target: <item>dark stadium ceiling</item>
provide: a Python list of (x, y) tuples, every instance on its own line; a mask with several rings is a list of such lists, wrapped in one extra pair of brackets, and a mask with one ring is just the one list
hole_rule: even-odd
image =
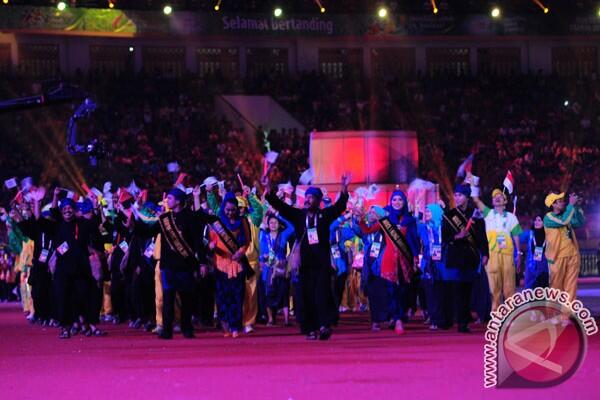
[[(271, 12), (274, 7), (281, 7), (287, 13), (303, 13), (316, 14), (320, 13), (320, 2), (325, 9), (327, 13), (349, 14), (375, 12), (380, 6), (385, 6), (393, 13), (416, 14), (426, 14), (432, 12), (432, 0), (281, 0), (220, 0), (220, 7), (220, 12)], [(147, 10), (160, 10), (167, 4), (173, 7), (174, 11), (196, 11), (215, 12), (214, 8), (219, 0), (63, 0), (70, 7), (82, 7), (105, 8), (112, 2), (115, 8), (124, 9)], [(473, 14), (488, 13), (493, 6), (500, 6), (504, 15), (515, 14), (541, 14), (540, 5), (533, 0), (500, 0), (496, 1), (476, 0), (433, 0), (441, 14), (445, 13), (460, 14)], [(550, 9), (553, 15), (564, 14), (597, 15), (600, 5), (600, 0), (538, 0)], [(2, 0), (8, 2), (6, 6), (17, 5), (55, 6), (60, 0)]]

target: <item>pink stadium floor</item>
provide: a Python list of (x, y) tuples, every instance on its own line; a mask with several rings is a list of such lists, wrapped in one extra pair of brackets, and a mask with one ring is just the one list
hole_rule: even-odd
[(329, 342), (308, 342), (293, 328), (259, 328), (254, 334), (236, 339), (225, 339), (216, 331), (199, 331), (195, 340), (185, 340), (178, 334), (173, 341), (160, 341), (152, 335), (120, 326), (103, 325), (109, 333), (107, 337), (89, 338), (77, 336), (69, 340), (59, 340), (55, 328), (44, 329), (27, 324), (16, 304), (1, 304), (0, 309), (0, 399), (283, 399), (491, 399), (499, 398), (536, 399), (587, 399), (600, 398), (600, 333), (590, 337), (587, 357), (575, 376), (557, 387), (546, 389), (483, 389), (483, 327), (475, 325), (472, 334), (464, 335), (453, 332), (429, 332), (421, 322), (408, 323), (406, 336), (398, 337), (390, 331), (370, 332), (367, 315), (345, 315)]

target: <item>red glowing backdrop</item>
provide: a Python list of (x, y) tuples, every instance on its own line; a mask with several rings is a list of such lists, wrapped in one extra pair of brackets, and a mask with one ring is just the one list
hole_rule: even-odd
[(352, 173), (352, 179), (354, 183), (365, 184), (375, 183), (382, 184), (406, 184), (416, 177), (418, 162), (418, 146), (416, 133), (412, 131), (330, 131), (328, 132), (315, 132), (311, 133), (310, 154), (310, 159), (315, 175), (312, 183), (317, 185), (338, 183), (342, 174), (347, 171)]
[[(421, 189), (408, 191), (408, 184), (417, 177), (418, 155), (417, 133), (411, 131), (330, 131), (311, 133), (310, 160), (314, 173), (312, 184), (319, 186), (327, 191), (331, 199), (335, 200), (339, 189), (340, 177), (346, 172), (352, 173), (352, 184), (350, 188), (352, 192), (369, 190), (372, 184), (376, 185), (377, 191), (364, 199), (365, 207), (374, 204), (384, 205), (388, 203), (391, 194), (396, 187), (408, 193), (410, 205), (424, 205), (436, 201), (439, 197), (437, 185), (425, 190)], [(298, 205), (303, 205), (305, 186), (299, 186), (296, 192)]]

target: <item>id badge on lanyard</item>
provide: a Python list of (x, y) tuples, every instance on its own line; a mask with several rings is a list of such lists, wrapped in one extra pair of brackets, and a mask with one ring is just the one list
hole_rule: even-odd
[(44, 249), (41, 250), (38, 260), (42, 263), (46, 263), (48, 259), (49, 251), (49, 250), (44, 248)]
[(314, 226), (313, 228), (309, 228), (309, 221), (308, 216), (307, 214), (306, 221), (306, 227), (307, 231), (306, 231), (309, 244), (310, 245), (314, 245), (319, 243), (319, 239), (317, 229), (317, 216), (315, 213), (314, 220)]
[(442, 257), (442, 246), (438, 244), (435, 244), (431, 246), (431, 259), (434, 261), (441, 261)]
[[(428, 226), (428, 230), (430, 246), (430, 255), (432, 260), (435, 261), (441, 261), (442, 257), (442, 248), (441, 244), (435, 244), (435, 241), (432, 228)], [(441, 239), (441, 225), (439, 228), (439, 239)]]
[(45, 248), (45, 235), (46, 234), (42, 233), (42, 247), (38, 260), (42, 263), (46, 263), (48, 259), (49, 253), (49, 248), (51, 248), (52, 244), (52, 240), (50, 240), (48, 248)]
[(498, 235), (497, 238), (498, 249), (506, 249), (507, 247), (507, 243), (506, 236), (502, 235)]
[(154, 253), (155, 246), (154, 239), (147, 247), (144, 252), (144, 256), (147, 258), (151, 258), (152, 257)]
[(119, 246), (124, 253), (126, 253), (128, 249), (128, 244), (124, 239), (123, 241), (119, 243)]
[(374, 258), (378, 258), (379, 255), (381, 250), (381, 242), (378, 242), (376, 241), (372, 243), (370, 250), (370, 257)]
[(337, 244), (333, 244), (335, 245), (332, 245), (331, 250), (332, 257), (335, 259), (337, 259), (341, 258), (341, 255), (339, 247)]
[(534, 261), (542, 261), (543, 257), (544, 248), (540, 246), (536, 246), (534, 250), (534, 258), (533, 256)]
[(68, 252), (69, 248), (69, 246), (67, 242), (65, 240), (57, 249), (57, 250), (59, 253), (59, 254), (63, 255)]

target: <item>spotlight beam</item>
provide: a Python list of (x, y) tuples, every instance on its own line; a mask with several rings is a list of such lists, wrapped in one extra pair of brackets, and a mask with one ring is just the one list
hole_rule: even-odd
[(325, 13), (326, 9), (325, 8), (320, 0), (315, 0), (316, 5), (318, 6), (321, 13)]
[(540, 0), (533, 0), (533, 1), (545, 14), (549, 13), (549, 8), (544, 5)]
[(431, 0), (432, 10), (434, 14), (436, 14), (440, 11), (439, 10), (437, 7), (436, 2), (435, 0)]

